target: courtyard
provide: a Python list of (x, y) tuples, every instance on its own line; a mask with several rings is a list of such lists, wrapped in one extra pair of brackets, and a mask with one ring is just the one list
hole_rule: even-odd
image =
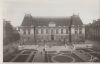
[[(6, 58), (2, 61), (7, 62), (54, 62), (52, 63), (60, 62), (64, 62), (62, 63), (69, 62), (100, 62), (100, 51), (96, 50), (93, 48), (87, 48), (86, 43), (85, 45), (83, 44), (78, 45), (74, 45), (74, 48), (69, 47), (71, 46), (65, 45), (67, 46), (63, 45), (58, 46), (56, 45), (52, 46), (44, 45), (45, 46), (38, 44), (40, 45), (20, 45), (18, 46), (18, 50), (13, 54), (9, 55), (9, 58)], [(82, 47), (81, 46), (83, 46), (85, 47)], [(80, 47), (81, 47), (82, 48), (78, 48)]]

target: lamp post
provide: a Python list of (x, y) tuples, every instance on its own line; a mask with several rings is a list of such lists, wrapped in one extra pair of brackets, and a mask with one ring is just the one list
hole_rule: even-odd
[(35, 30), (36, 32), (36, 27), (34, 25), (34, 41), (36, 45), (36, 33)]
[(46, 48), (46, 44), (44, 39), (44, 51)]
[(49, 61), (47, 59), (46, 47), (46, 41), (44, 39), (44, 47), (43, 51), (45, 56), (45, 62)]
[(66, 48), (66, 42), (64, 37), (64, 42)]

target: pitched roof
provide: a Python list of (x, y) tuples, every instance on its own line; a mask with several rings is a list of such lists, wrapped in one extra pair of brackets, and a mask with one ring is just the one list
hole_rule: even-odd
[[(30, 26), (34, 25), (39, 26), (48, 26), (49, 23), (52, 22), (56, 23), (56, 26), (66, 26), (70, 24), (71, 18), (72, 17), (33, 17), (29, 14), (25, 15), (22, 23), (21, 26)], [(83, 25), (83, 24), (79, 16), (77, 15), (73, 15), (72, 18), (73, 18), (72, 25)]]
[(93, 25), (100, 24), (100, 19), (96, 20), (98, 21), (94, 20), (94, 22), (92, 23)]

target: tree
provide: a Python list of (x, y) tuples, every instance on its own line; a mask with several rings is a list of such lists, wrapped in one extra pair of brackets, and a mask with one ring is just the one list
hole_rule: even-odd
[(11, 43), (20, 39), (20, 36), (18, 32), (17, 33), (17, 29), (16, 31), (12, 25), (11, 25), (9, 21), (4, 21), (3, 24), (3, 45), (7, 45), (7, 44)]

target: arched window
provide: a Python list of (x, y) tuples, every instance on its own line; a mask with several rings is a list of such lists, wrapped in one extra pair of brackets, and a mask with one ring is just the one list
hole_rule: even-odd
[(58, 34), (58, 29), (56, 29), (56, 34)]

